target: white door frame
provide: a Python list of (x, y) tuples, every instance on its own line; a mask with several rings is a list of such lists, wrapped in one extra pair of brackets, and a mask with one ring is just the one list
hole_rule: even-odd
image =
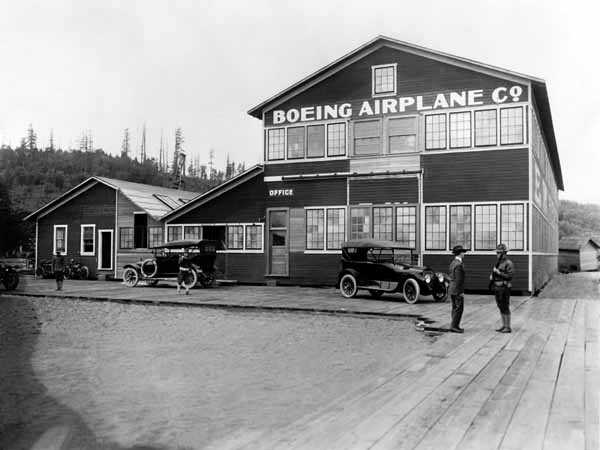
[[(98, 270), (113, 270), (114, 246), (114, 229), (98, 229)], [(103, 246), (102, 233), (106, 232), (110, 233), (111, 238), (110, 249), (110, 267), (103, 267), (102, 252)]]

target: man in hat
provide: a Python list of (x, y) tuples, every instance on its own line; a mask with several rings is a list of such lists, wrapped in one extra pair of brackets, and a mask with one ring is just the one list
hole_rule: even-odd
[(463, 261), (464, 255), (468, 251), (461, 246), (463, 245), (455, 245), (452, 250), (452, 254), (455, 256), (449, 267), (449, 277), (450, 279), (449, 292), (452, 302), (452, 315), (450, 331), (458, 333), (463, 333), (464, 329), (460, 327), (460, 322), (462, 317), (464, 306), (464, 291), (465, 273)]
[(511, 333), (511, 318), (509, 306), (510, 296), (510, 290), (512, 286), (511, 281), (513, 277), (514, 267), (513, 262), (507, 258), (507, 249), (506, 245), (502, 243), (496, 246), (497, 261), (489, 278), (493, 283), (496, 302), (501, 314), (502, 326), (495, 331), (505, 333)]
[(53, 257), (52, 262), (52, 267), (56, 282), (56, 290), (62, 290), (64, 278), (65, 264), (64, 258), (61, 253), (60, 249), (56, 249), (56, 253)]

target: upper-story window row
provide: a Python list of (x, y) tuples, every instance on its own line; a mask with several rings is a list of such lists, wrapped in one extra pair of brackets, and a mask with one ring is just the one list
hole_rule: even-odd
[(293, 160), (307, 158), (320, 158), (345, 156), (347, 152), (347, 131), (346, 123), (321, 124), (304, 126), (298, 126), (283, 128), (271, 128), (266, 130), (266, 141), (267, 157), (268, 161), (285, 160)]
[(438, 150), (468, 148), (473, 146), (477, 147), (492, 146), (498, 146), (498, 136), (500, 145), (516, 145), (525, 143), (525, 115), (523, 106), (484, 109), (471, 111), (430, 114), (425, 116), (425, 150)]

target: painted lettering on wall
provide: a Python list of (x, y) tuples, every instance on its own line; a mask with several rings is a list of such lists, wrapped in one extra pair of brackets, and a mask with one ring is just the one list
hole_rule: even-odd
[(489, 99), (496, 104), (500, 104), (521, 101), (524, 91), (521, 86), (516, 85), (509, 87), (501, 86), (491, 90), (478, 89), (458, 92), (440, 93), (426, 97), (422, 95), (376, 99), (363, 101), (357, 109), (350, 103), (310, 106), (285, 110), (273, 110), (273, 124), (304, 122), (361, 117), (377, 115), (395, 114), (413, 111), (425, 111), (450, 108), (479, 106), (485, 104), (484, 99)]
[(269, 196), (272, 197), (286, 197), (293, 196), (293, 189), (270, 189), (269, 192)]

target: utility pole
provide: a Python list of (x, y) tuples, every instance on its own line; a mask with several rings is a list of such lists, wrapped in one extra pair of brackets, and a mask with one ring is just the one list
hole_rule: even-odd
[(161, 134), (159, 152), (159, 171), (161, 172), (165, 172), (166, 170), (164, 166), (164, 150), (163, 133), (163, 129), (161, 129)]

